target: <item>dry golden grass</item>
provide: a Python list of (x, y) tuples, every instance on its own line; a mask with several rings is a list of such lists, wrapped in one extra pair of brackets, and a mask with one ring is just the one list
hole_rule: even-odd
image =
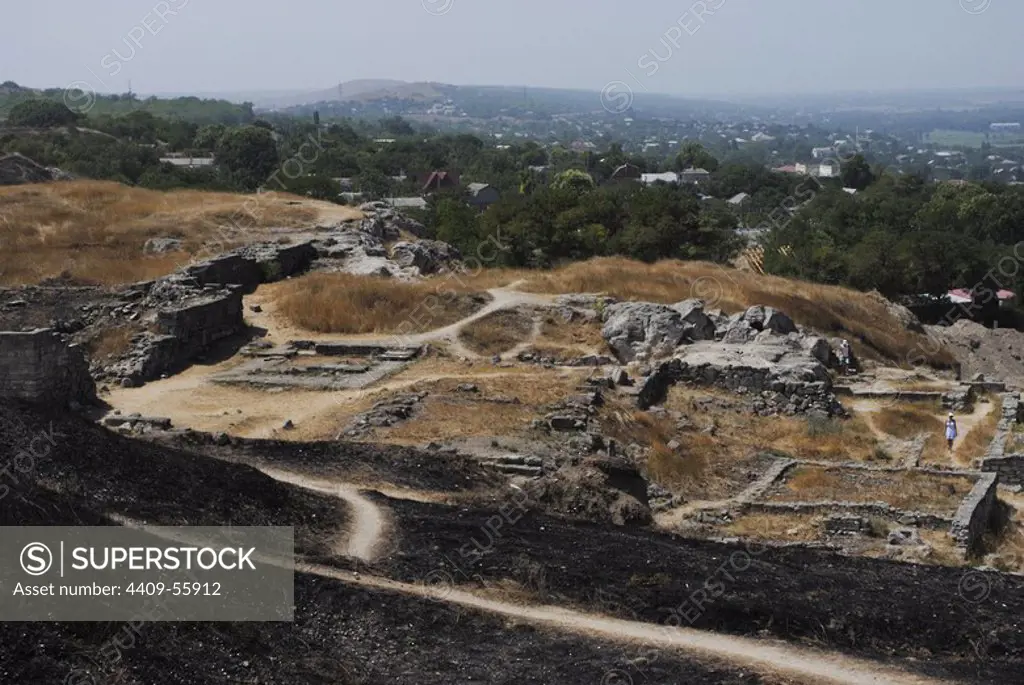
[[(530, 374), (516, 373), (458, 377), (415, 383), (408, 389), (413, 392), (425, 391), (429, 393), (414, 418), (389, 428), (377, 430), (373, 439), (391, 443), (417, 445), (434, 441), (443, 442), (460, 438), (513, 436), (529, 429), (531, 421), (543, 415), (545, 406), (568, 397), (583, 378), (585, 372), (576, 371), (565, 374)], [(456, 387), (469, 381), (478, 387), (478, 393), (457, 392)], [(497, 397), (517, 399), (516, 403), (491, 401)]]
[(608, 352), (608, 346), (601, 334), (601, 323), (596, 321), (590, 322), (582, 320), (567, 322), (559, 314), (547, 313), (541, 323), (540, 334), (531, 348), (534, 353), (540, 356), (561, 359), (577, 358), (591, 354), (604, 354)]
[(138, 332), (136, 328), (129, 326), (122, 326), (105, 329), (89, 343), (89, 351), (92, 359), (118, 358), (129, 349), (132, 336)]
[(887, 434), (900, 439), (910, 439), (924, 433), (936, 436), (941, 440), (944, 423), (937, 415), (937, 409), (934, 405), (916, 404), (907, 403), (902, 405), (886, 408), (873, 415), (872, 421), (877, 428)]
[(1008, 438), (1005, 450), (1007, 454), (1018, 454), (1024, 451), (1024, 424), (1014, 424), (1011, 432)]
[(532, 334), (534, 326), (533, 316), (519, 310), (501, 310), (492, 313), (464, 327), (460, 333), (460, 341), (477, 354), (489, 356), (503, 353), (528, 340)]
[(1002, 491), (999, 494), (1000, 505), (1005, 514), (1005, 524), (999, 532), (987, 534), (984, 547), (990, 551), (992, 555), (987, 563), (1002, 571), (1019, 573), (1024, 572), (1024, 495)]
[(973, 487), (973, 481), (963, 477), (938, 475), (914, 471), (900, 472), (877, 472), (831, 469), (812, 466), (801, 466), (794, 469), (787, 477), (782, 488), (769, 497), (774, 501), (825, 501), (884, 502), (898, 508), (943, 513), (953, 513)]
[[(0, 187), (0, 285), (32, 283), (65, 273), (80, 281), (112, 284), (144, 280), (169, 273), (215, 244), (221, 249), (230, 248), (266, 227), (308, 227), (319, 215), (305, 198), (276, 193), (253, 196), (184, 190), (165, 192), (130, 187), (96, 180)], [(142, 255), (145, 242), (156, 236), (183, 240), (182, 252), (152, 256)], [(338, 205), (335, 218), (346, 212), (355, 218), (359, 212)]]
[(987, 451), (995, 434), (1001, 414), (1001, 404), (997, 402), (991, 402), (989, 411), (983, 420), (979, 422), (955, 445), (954, 452), (955, 459), (962, 465), (969, 465), (976, 459), (982, 458)]
[[(703, 299), (727, 312), (735, 312), (756, 304), (771, 306), (786, 312), (798, 323), (828, 334), (849, 337), (856, 353), (864, 357), (947, 366), (952, 365), (953, 357), (949, 352), (924, 336), (907, 331), (888, 310), (883, 299), (876, 296), (840, 287), (816, 284), (725, 268), (711, 263), (670, 260), (650, 264), (619, 258), (599, 258), (568, 265), (550, 272), (500, 272), (499, 278), (525, 278), (526, 282), (518, 286), (522, 290), (543, 293), (601, 292), (624, 299), (671, 303), (694, 297)], [(480, 278), (490, 277), (485, 271)]]
[(871, 461), (876, 459), (878, 442), (866, 420), (856, 413), (849, 419), (812, 420), (796, 417), (763, 417), (751, 415), (745, 411), (708, 411), (701, 408), (701, 399), (716, 398), (723, 402), (736, 402), (735, 396), (712, 389), (699, 389), (677, 386), (670, 390), (665, 407), (689, 416), (713, 422), (720, 449), (734, 456), (751, 451), (768, 451), (782, 453), (798, 459), (829, 461)]
[(765, 541), (808, 542), (818, 540), (822, 535), (822, 515), (809, 513), (751, 513), (739, 517), (721, 529), (724, 536)]
[(426, 331), (446, 326), (471, 314), (486, 303), (486, 297), (448, 289), (441, 291), (432, 282), (404, 282), (386, 278), (338, 273), (313, 273), (279, 284), (274, 291), (275, 310), (293, 325), (310, 331), (341, 334), (386, 333), (406, 334)]

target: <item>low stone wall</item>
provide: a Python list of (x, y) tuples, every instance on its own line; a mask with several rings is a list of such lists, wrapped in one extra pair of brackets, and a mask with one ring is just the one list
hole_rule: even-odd
[(90, 375), (83, 351), (79, 346), (66, 344), (56, 333), (49, 329), (42, 329), (29, 332), (0, 332), (0, 396), (32, 402), (53, 404), (64, 406), (73, 402), (85, 404), (96, 400), (96, 386)]
[(201, 263), (190, 266), (185, 269), (185, 273), (194, 279), (200, 286), (217, 285), (239, 285), (245, 293), (254, 292), (263, 279), (261, 270), (254, 260), (245, 258), (239, 255), (229, 254)]
[(645, 409), (665, 401), (669, 388), (676, 383), (684, 382), (721, 388), (751, 397), (751, 411), (761, 415), (806, 413), (814, 411), (830, 416), (846, 414), (833, 393), (830, 379), (821, 366), (822, 376), (815, 380), (798, 380), (778, 376), (770, 367), (758, 368), (743, 366), (715, 366), (707, 364), (692, 364), (683, 359), (675, 358), (658, 366), (643, 382), (637, 393), (637, 404), (640, 409)]
[(157, 317), (157, 326), (160, 333), (177, 339), (180, 350), (185, 353), (204, 349), (212, 343), (241, 332), (244, 328), (242, 294), (237, 290), (226, 290), (195, 299), (182, 304), (159, 311)]
[(842, 513), (866, 516), (876, 516), (897, 522), (903, 525), (911, 525), (940, 530), (950, 530), (954, 518), (923, 512), (901, 510), (883, 502), (857, 502), (821, 501), (819, 502), (746, 502), (740, 504), (740, 511), (760, 513)]
[(203, 296), (193, 298), (174, 306), (165, 307), (157, 312), (157, 333), (147, 333), (142, 336), (131, 353), (119, 362), (115, 375), (125, 387), (134, 387), (176, 371), (185, 366), (214, 343), (245, 331), (241, 289), (210, 292)]
[(254, 292), (261, 283), (273, 282), (305, 271), (317, 256), (317, 251), (309, 241), (290, 245), (255, 245), (246, 247), (234, 253), (226, 254), (205, 262), (187, 267), (184, 272), (201, 285), (239, 285), (246, 294)]
[(953, 519), (950, 531), (958, 547), (970, 552), (978, 549), (985, 533), (989, 530), (995, 510), (998, 476), (994, 473), (985, 473), (979, 478), (974, 487), (962, 503)]
[(1012, 454), (1004, 456), (988, 458), (984, 459), (981, 466), (981, 470), (985, 472), (997, 474), (1000, 483), (1008, 485), (1024, 486), (1024, 454)]
[[(1001, 416), (994, 435), (982, 464), (986, 461), (1004, 456), (1006, 444), (1015, 424), (1020, 422), (1024, 408), (1021, 403), (1019, 393), (1006, 393), (1002, 398)], [(982, 471), (987, 470), (982, 465)]]

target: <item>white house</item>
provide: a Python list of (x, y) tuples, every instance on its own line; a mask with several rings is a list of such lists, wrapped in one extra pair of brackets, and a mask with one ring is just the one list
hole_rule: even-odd
[(669, 184), (677, 184), (680, 182), (679, 173), (670, 171), (669, 172), (655, 173), (645, 173), (641, 174), (640, 180), (643, 185), (651, 185), (658, 182), (663, 182)]

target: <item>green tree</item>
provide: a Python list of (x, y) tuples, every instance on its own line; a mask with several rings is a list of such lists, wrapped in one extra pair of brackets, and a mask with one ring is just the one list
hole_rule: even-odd
[(277, 145), (271, 132), (264, 128), (255, 126), (245, 126), (228, 131), (220, 140), (215, 150), (215, 159), (230, 176), (233, 181), (246, 190), (254, 190), (266, 182), (279, 167), (280, 162)]
[(61, 102), (38, 98), (34, 98), (17, 104), (11, 109), (7, 119), (8, 125), (42, 128), (48, 128), (64, 126), (72, 126), (84, 119), (84, 115), (71, 110)]
[(577, 169), (569, 169), (558, 174), (552, 182), (552, 188), (560, 190), (569, 190), (578, 194), (583, 194), (595, 189), (596, 185), (593, 178), (587, 172)]
[(700, 143), (696, 141), (686, 141), (682, 146), (674, 161), (674, 166), (675, 170), (680, 171), (690, 168), (702, 168), (708, 171), (714, 172), (718, 169), (719, 163), (717, 159)]
[(858, 190), (864, 190), (876, 180), (875, 176), (863, 155), (858, 153), (848, 161), (841, 166), (840, 177), (844, 187), (854, 188)]

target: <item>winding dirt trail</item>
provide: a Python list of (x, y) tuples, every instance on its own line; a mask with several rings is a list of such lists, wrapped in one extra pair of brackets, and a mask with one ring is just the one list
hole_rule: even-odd
[(312, 491), (337, 497), (345, 502), (351, 510), (352, 518), (346, 534), (339, 537), (333, 546), (334, 553), (354, 558), (370, 563), (377, 559), (385, 542), (385, 533), (388, 527), (386, 514), (382, 509), (360, 493), (357, 487), (347, 484), (327, 480), (311, 478), (294, 473), (265, 467), (256, 467), (262, 472), (275, 480)]
[[(343, 570), (324, 565), (299, 562), (294, 566), (298, 571), (365, 587), (400, 593), (504, 616), (574, 633), (620, 642), (625, 641), (682, 651), (729, 664), (745, 666), (766, 674), (785, 675), (808, 685), (942, 685), (947, 682), (908, 673), (897, 668), (865, 660), (798, 647), (779, 641), (767, 641), (670, 626), (611, 618), (551, 605), (529, 605), (495, 600), (456, 588), (451, 578), (434, 578), (435, 583), (412, 584)], [(268, 476), (283, 482), (341, 498), (351, 507), (353, 519), (347, 539), (337, 545), (341, 553), (366, 561), (376, 559), (385, 544), (388, 517), (383, 510), (348, 484), (310, 478), (290, 472), (261, 468)]]

